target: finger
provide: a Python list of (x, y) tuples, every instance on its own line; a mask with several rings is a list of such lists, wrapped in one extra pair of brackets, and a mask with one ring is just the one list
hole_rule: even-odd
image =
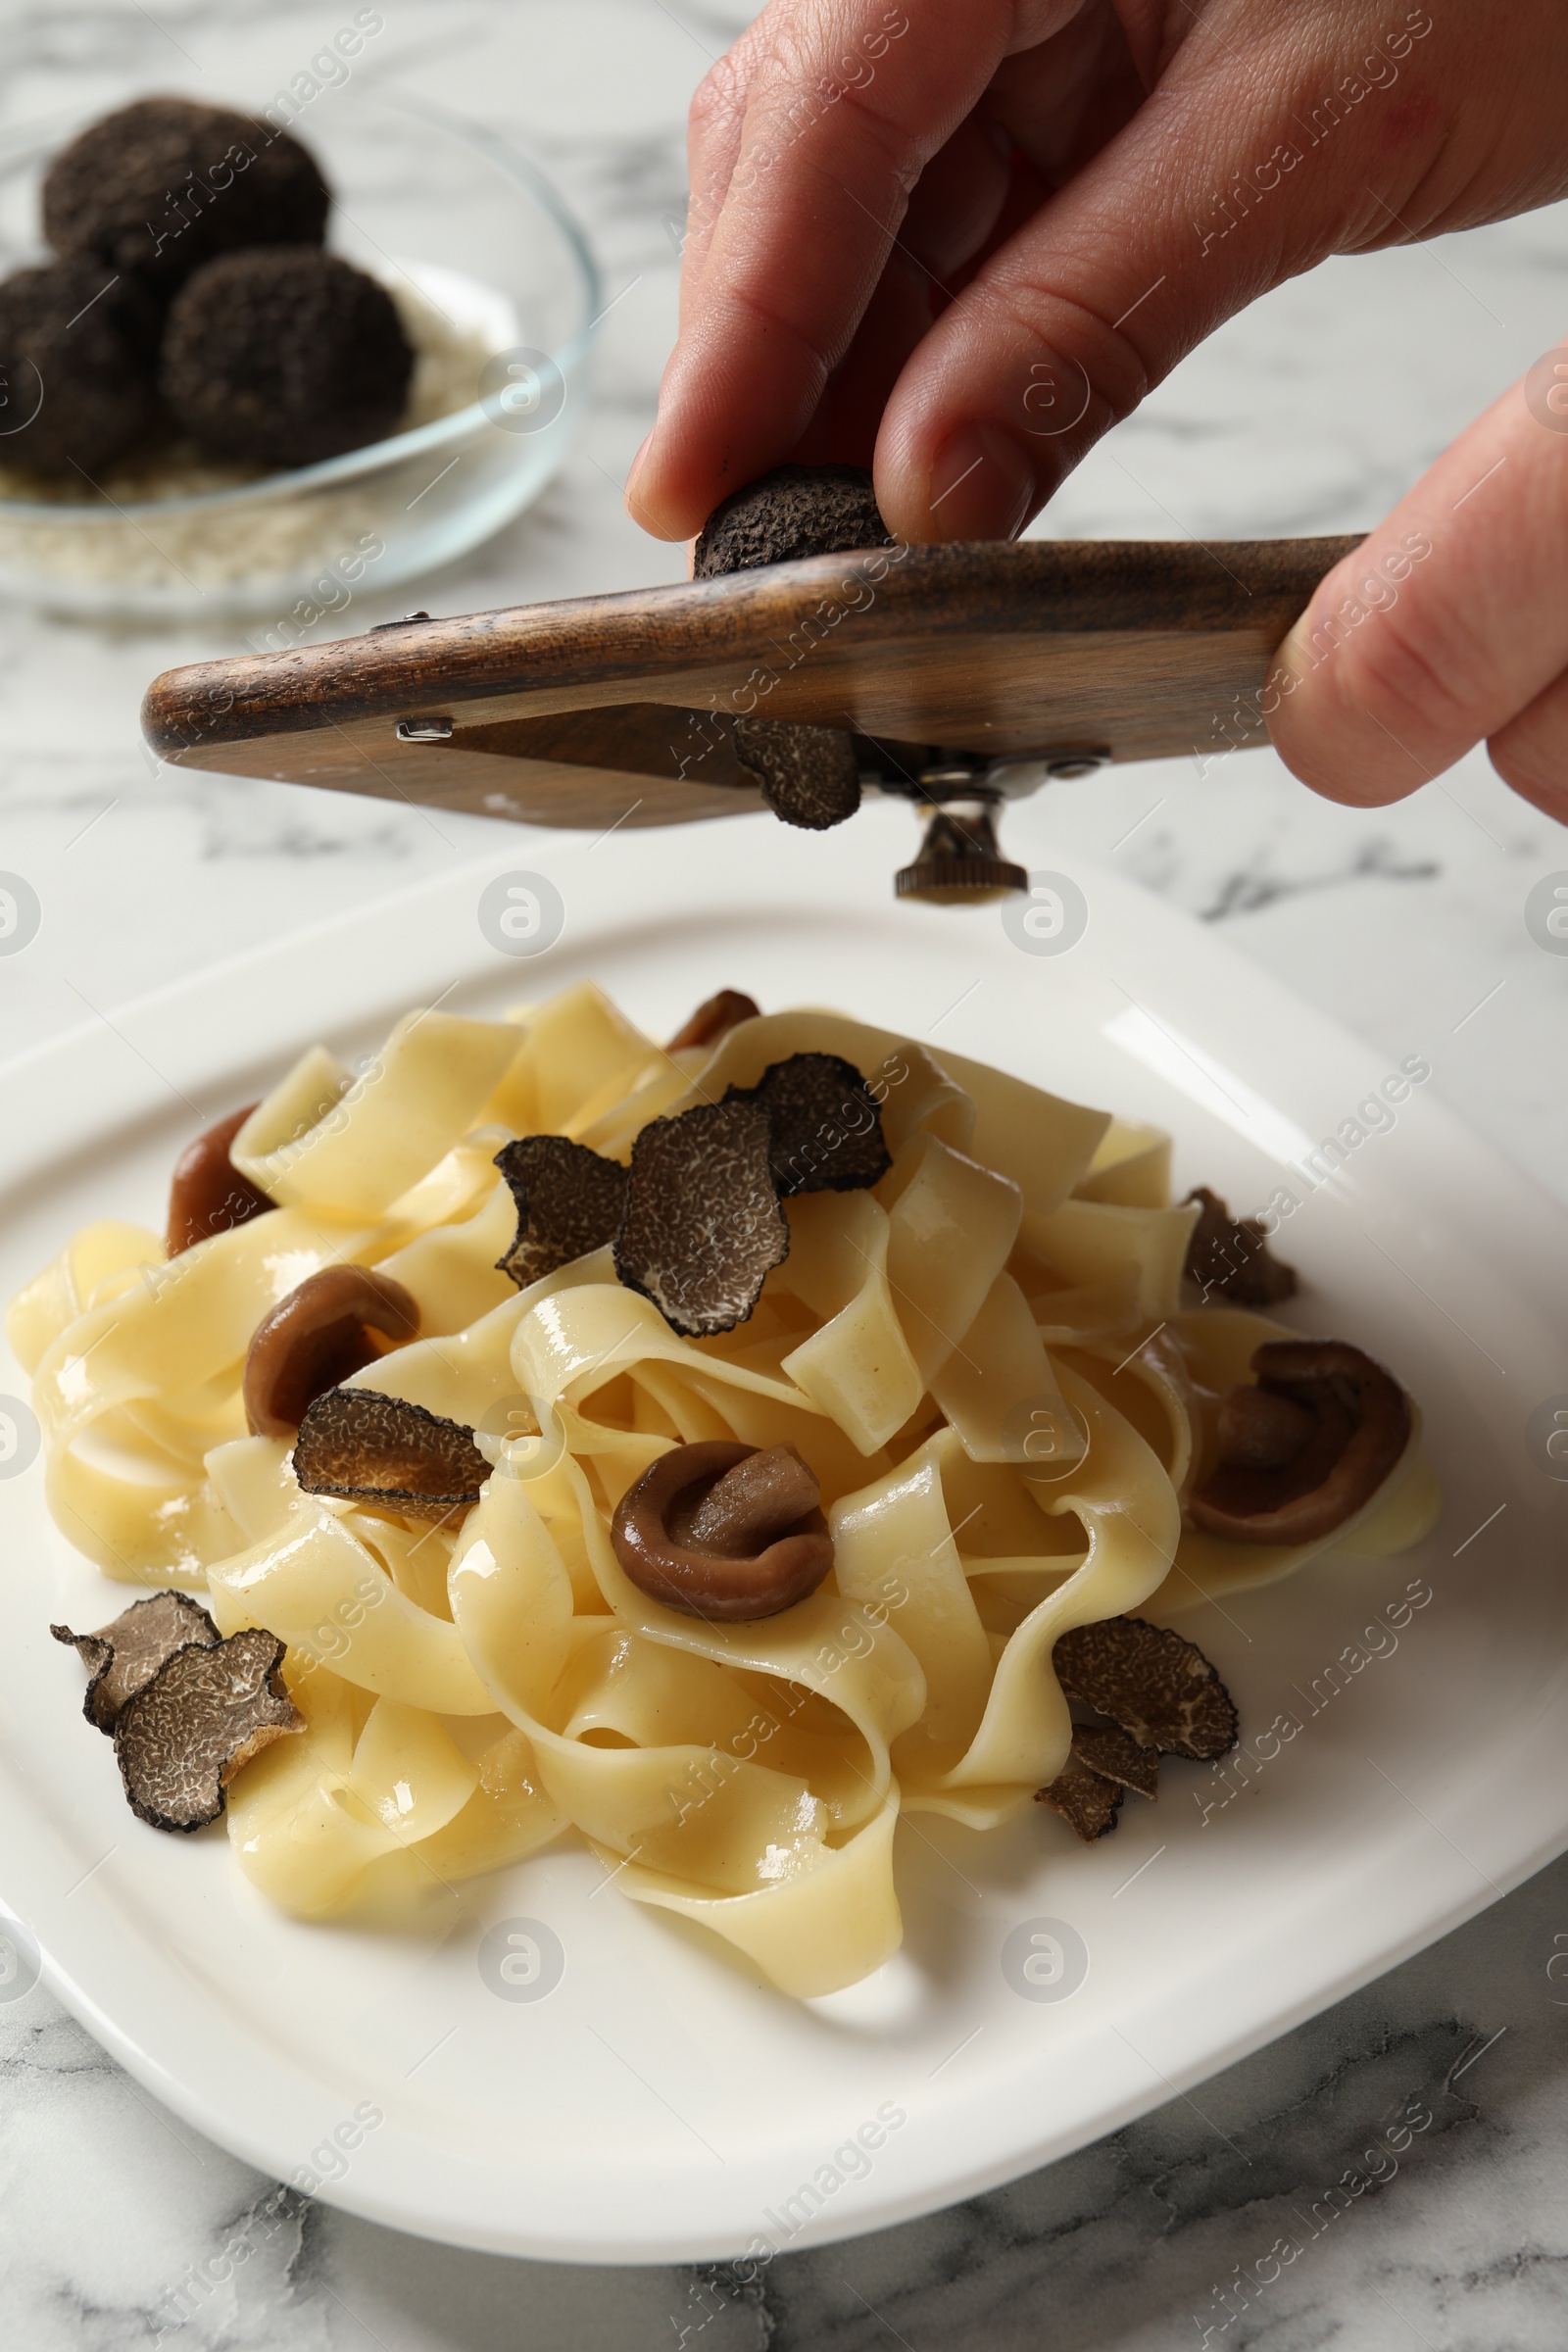
[[(1253, 30), (1243, 9), (1217, 5), (1201, 16), (1156, 88), (1128, 122), (988, 264), (914, 353), (892, 398), (875, 458), (878, 500), (891, 525), (913, 540), (1009, 535), (1037, 509), (1100, 435), (1128, 413), (1192, 346), (1272, 284), (1344, 246), (1398, 240), (1405, 209), (1442, 138), (1443, 105), (1434, 90), (1433, 19), (1412, 11), (1427, 32), (1375, 35), (1370, 11), (1274, 10)], [(1361, 97), (1331, 99), (1331, 122), (1320, 97), (1349, 83)], [(1003, 90), (1031, 64), (1019, 59), (1002, 76)]]
[[(1440, 774), (1478, 743), (1520, 724), (1510, 753), (1523, 763), (1533, 737), (1523, 718), (1568, 663), (1568, 433), (1540, 422), (1517, 383), (1451, 445), (1354, 555), (1330, 572), (1280, 650), (1266, 709), (1274, 743), (1295, 774), (1328, 798), (1367, 806), (1398, 799)], [(1542, 748), (1552, 733), (1551, 710), (1542, 710)], [(1538, 771), (1521, 763), (1520, 775), (1544, 783)]]
[(1560, 823), (1568, 823), (1568, 672), (1564, 672), (1508, 723), (1489, 737), (1488, 749), (1494, 768), (1515, 792)]
[[(799, 441), (871, 297), (919, 174), (976, 106), (1024, 12), (1005, 0), (973, 0), (961, 11), (941, 0), (841, 0), (839, 5), (780, 13), (750, 72), (735, 159), (661, 393), (661, 417), (628, 485), (645, 523), (671, 538), (698, 529), (718, 501)], [(1036, 0), (1035, 14), (1070, 16), (1080, 0)]]

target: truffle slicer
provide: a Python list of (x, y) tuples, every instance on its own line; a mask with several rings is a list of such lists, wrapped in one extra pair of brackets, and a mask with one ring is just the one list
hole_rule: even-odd
[(971, 903), (1027, 884), (998, 849), (993, 825), (1004, 801), (1111, 761), (1220, 754), (1267, 740), (1259, 697), (1271, 656), (1326, 572), (1359, 543), (1354, 536), (1224, 543), (1039, 541), (893, 547), (781, 563), (676, 585), (434, 619), (421, 614), (343, 640), (196, 664), (160, 675), (145, 695), (142, 728), (151, 751), (169, 763), (579, 829), (685, 823), (762, 808), (757, 780), (737, 757), (734, 720), (760, 716), (836, 729), (854, 737), (863, 788), (906, 798), (927, 810), (925, 847), (898, 878), (900, 894)]

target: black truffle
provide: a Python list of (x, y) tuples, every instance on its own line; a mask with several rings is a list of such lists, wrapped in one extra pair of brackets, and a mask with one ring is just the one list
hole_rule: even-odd
[(1036, 1801), (1043, 1802), (1058, 1813), (1084, 1842), (1093, 1842), (1115, 1829), (1124, 1793), (1122, 1786), (1093, 1770), (1068, 1770), (1048, 1786), (1036, 1790)]
[(246, 1629), (213, 1645), (191, 1644), (174, 1651), (147, 1684), (122, 1705), (113, 1726), (116, 1750), (127, 1800), (139, 1818), (162, 1831), (189, 1833), (208, 1825), (225, 1810), (227, 1786), (245, 1765), (281, 1736), (305, 1731), (305, 1720), (292, 1703), (281, 1674), (285, 1643), (266, 1629)]
[(788, 464), (762, 475), (719, 504), (695, 543), (694, 577), (703, 578), (791, 560), (894, 545), (894, 539), (877, 508), (871, 475), (862, 467), (846, 465), (811, 466)]
[[(694, 577), (704, 578), (808, 557), (867, 550), (895, 544), (877, 507), (870, 472), (855, 466), (833, 465), (809, 467), (790, 463), (757, 479), (717, 507), (695, 545)], [(795, 722), (742, 718), (734, 726), (738, 760), (758, 779), (764, 798), (783, 821), (804, 829), (828, 830), (857, 812), (860, 798), (858, 759), (849, 732)]]
[(686, 1337), (725, 1332), (751, 1316), (768, 1271), (788, 1255), (789, 1234), (770, 1168), (771, 1123), (760, 1102), (733, 1092), (718, 1104), (701, 1103), (675, 1116), (656, 1118), (643, 1128), (634, 1142), (624, 1217), (614, 1245), (614, 1264), (621, 1284), (651, 1299), (674, 1330)]
[(887, 1173), (893, 1162), (885, 1142), (877, 1102), (860, 1071), (842, 1057), (822, 1053), (801, 1053), (769, 1065), (753, 1089), (730, 1089), (723, 1101), (743, 1099), (759, 1102), (769, 1117), (771, 1176), (781, 1199), (808, 1192), (869, 1190)]
[(43, 230), (56, 252), (94, 258), (120, 272), (137, 272), (168, 293), (218, 254), (257, 245), (317, 247), (321, 243), (330, 200), (328, 189), (309, 151), (286, 133), (228, 110), (169, 96), (137, 101), (88, 127), (57, 156), (43, 183)]
[(90, 1677), (82, 1707), (87, 1720), (107, 1734), (112, 1733), (121, 1710), (138, 1690), (146, 1686), (176, 1651), (189, 1645), (212, 1646), (221, 1639), (209, 1613), (187, 1593), (168, 1590), (133, 1603), (111, 1623), (90, 1634), (77, 1634), (63, 1624), (50, 1625), (55, 1640), (74, 1646)]
[(803, 829), (828, 830), (858, 811), (861, 796), (858, 763), (852, 737), (844, 731), (809, 724), (745, 717), (735, 720), (735, 752), (740, 764), (757, 779), (764, 799), (783, 821)]
[(1237, 1743), (1238, 1712), (1216, 1671), (1198, 1646), (1174, 1632), (1138, 1618), (1119, 1616), (1068, 1630), (1055, 1642), (1052, 1661), (1063, 1691), (1107, 1716), (1141, 1745), (1199, 1760), (1215, 1760)]
[(149, 426), (156, 413), (156, 395), (145, 354), (149, 341), (146, 301), (132, 281), (119, 280), (96, 260), (73, 259), (16, 272), (0, 284), (0, 463), (29, 467), (41, 473), (71, 475), (76, 467), (90, 476), (121, 455)]
[(293, 1454), (294, 1473), (302, 1492), (351, 1499), (367, 1507), (438, 1522), (474, 1504), (492, 1468), (474, 1444), (471, 1429), (409, 1401), (368, 1389), (339, 1386), (315, 1398), (303, 1417)]
[(517, 1234), (497, 1266), (522, 1289), (580, 1256), (612, 1241), (621, 1221), (627, 1185), (627, 1169), (564, 1136), (537, 1134), (511, 1141), (494, 1159), (513, 1194), (518, 1214)]
[(207, 263), (185, 283), (172, 306), (162, 354), (161, 390), (173, 416), (202, 446), (216, 453), (275, 466), (306, 466), (378, 440), (396, 428), (404, 409), (415, 358), (391, 298), (375, 280), (336, 257), (295, 246), (273, 246), (225, 255)]

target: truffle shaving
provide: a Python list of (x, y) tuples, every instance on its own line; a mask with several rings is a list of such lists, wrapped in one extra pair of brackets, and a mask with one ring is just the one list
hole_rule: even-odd
[(767, 1272), (788, 1254), (789, 1237), (770, 1167), (772, 1122), (760, 1102), (733, 1091), (719, 1104), (699, 1104), (673, 1117), (657, 1118), (640, 1131), (633, 1148), (624, 1217), (615, 1242), (615, 1272), (624, 1286), (651, 1299), (677, 1333), (693, 1338), (727, 1331), (751, 1316)]
[(1107, 1716), (1141, 1745), (1199, 1760), (1214, 1760), (1237, 1743), (1237, 1710), (1212, 1665), (1196, 1645), (1175, 1633), (1137, 1618), (1118, 1616), (1068, 1631), (1055, 1643), (1053, 1662), (1063, 1691)]
[(192, 1643), (169, 1656), (150, 1681), (122, 1706), (113, 1735), (126, 1797), (138, 1818), (163, 1831), (190, 1833), (216, 1820), (225, 1809), (227, 1786), (243, 1766), (279, 1737), (306, 1729), (281, 1680), (285, 1643), (266, 1629), (251, 1628), (211, 1645)]
[(296, 1479), (303, 1492), (348, 1499), (391, 1513), (438, 1521), (476, 1502), (491, 1470), (467, 1427), (432, 1413), (417, 1404), (366, 1388), (342, 1386), (316, 1397), (301, 1422), (293, 1456)]
[(1070, 1753), (1089, 1770), (1153, 1800), (1156, 1796), (1159, 1765), (1159, 1750), (1144, 1745), (1114, 1725), (1093, 1726), (1074, 1726)]
[(1036, 1801), (1047, 1804), (1066, 1821), (1083, 1842), (1093, 1842), (1115, 1829), (1124, 1793), (1123, 1787), (1092, 1770), (1069, 1770), (1036, 1792)]
[(773, 1179), (781, 1198), (811, 1192), (868, 1189), (893, 1165), (882, 1132), (879, 1109), (862, 1075), (848, 1060), (823, 1053), (801, 1053), (768, 1066), (755, 1088), (731, 1091), (724, 1101), (743, 1099), (758, 1102), (767, 1113), (771, 1135), (770, 1161)]
[(1182, 1205), (1200, 1204), (1200, 1213), (1191, 1235), (1184, 1272), (1201, 1291), (1204, 1298), (1217, 1291), (1230, 1305), (1256, 1307), (1277, 1303), (1296, 1295), (1298, 1285), (1295, 1268), (1272, 1255), (1262, 1224), (1256, 1219), (1232, 1219), (1225, 1201), (1206, 1187), (1198, 1187)]
[(518, 1216), (517, 1235), (497, 1267), (523, 1288), (576, 1258), (614, 1240), (626, 1200), (627, 1168), (562, 1135), (532, 1135), (508, 1143), (494, 1160), (514, 1195)]
[(122, 1708), (151, 1681), (172, 1655), (188, 1646), (213, 1646), (220, 1641), (220, 1632), (208, 1612), (188, 1594), (172, 1590), (137, 1600), (111, 1623), (90, 1634), (77, 1634), (63, 1624), (50, 1625), (55, 1640), (74, 1646), (90, 1677), (82, 1712), (100, 1731), (111, 1735)]

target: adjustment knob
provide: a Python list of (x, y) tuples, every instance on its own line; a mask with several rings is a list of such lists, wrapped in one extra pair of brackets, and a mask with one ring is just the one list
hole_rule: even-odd
[(988, 797), (972, 797), (941, 803), (929, 808), (924, 838), (916, 861), (896, 873), (896, 895), (941, 905), (980, 905), (1029, 890), (1028, 872), (1003, 857), (995, 833), (995, 801)]

